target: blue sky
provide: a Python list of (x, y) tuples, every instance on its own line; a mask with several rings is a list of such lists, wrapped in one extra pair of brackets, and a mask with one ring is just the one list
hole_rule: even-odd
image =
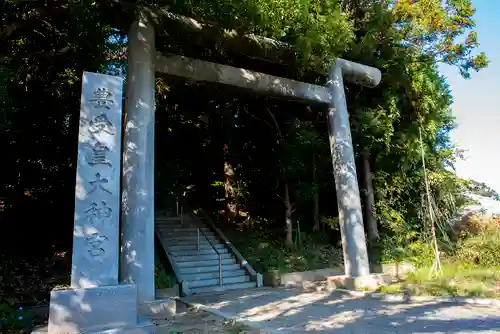
[(500, 192), (500, 60), (500, 0), (473, 0), (473, 4), (477, 10), (475, 18), (477, 23), (478, 39), (481, 44), (480, 51), (484, 51), (491, 62), (488, 68), (472, 74), (471, 79), (466, 80), (461, 77), (457, 70), (449, 67), (443, 67), (441, 71), (448, 79), (452, 92), (454, 103), (452, 107), (453, 113), (457, 120), (458, 126), (452, 133), (452, 140), (460, 148), (465, 150), (466, 160), (458, 162), (456, 166), (458, 176), (470, 178), (487, 183), (492, 188)]

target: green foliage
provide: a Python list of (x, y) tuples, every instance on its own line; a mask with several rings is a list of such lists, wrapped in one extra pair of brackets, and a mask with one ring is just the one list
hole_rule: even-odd
[(338, 217), (321, 217), (321, 221), (324, 225), (329, 227), (332, 230), (340, 231), (340, 222)]
[(176, 280), (174, 274), (171, 272), (161, 263), (157, 254), (155, 254), (155, 288), (158, 289), (165, 289), (174, 286)]
[(469, 263), (475, 263), (481, 266), (488, 267), (500, 267), (500, 230), (497, 226), (495, 229), (487, 229), (478, 234), (465, 239), (458, 242), (456, 256), (458, 260)]
[(325, 65), (329, 65), (334, 57), (342, 53), (352, 41), (354, 36), (351, 22), (349, 16), (341, 13), (339, 1), (303, 0), (281, 0), (277, 1), (253, 0), (241, 2), (195, 0), (197, 1), (183, 1), (169, 2), (170, 10), (193, 17), (197, 17), (210, 22), (215, 22), (223, 28), (252, 33), (281, 40), (297, 46), (298, 62), (305, 70), (318, 69), (324, 69)]
[[(193, 17), (220, 30), (234, 29), (241, 34), (252, 33), (277, 39), (290, 44), (292, 57), (284, 58), (281, 65), (270, 65), (250, 54), (241, 56), (225, 51), (223, 40), (202, 48), (191, 46), (195, 39), (187, 38), (189, 45), (172, 37), (168, 44), (171, 49), (195, 58), (219, 61), (255, 70), (322, 84), (326, 70), (337, 56), (380, 68), (384, 76), (378, 88), (370, 89), (348, 85), (346, 93), (356, 157), (363, 151), (369, 152), (376, 201), (375, 214), (381, 226), (381, 248), (385, 261), (408, 259), (421, 266), (427, 265), (432, 257), (429, 245), (429, 209), (423, 202), (425, 192), (419, 137), (422, 129), (424, 152), (440, 241), (446, 242), (445, 224), (467, 200), (462, 193), (469, 186), (449, 171), (460, 154), (450, 141), (449, 132), (456, 126), (450, 108), (452, 99), (449, 88), (437, 69), (439, 61), (454, 66), (465, 76), (487, 66), (487, 57), (477, 51), (479, 45), (475, 30), (474, 9), (470, 0), (324, 1), (320, 0), (174, 1), (153, 1), (171, 11)], [(248, 225), (242, 251), (260, 270), (302, 270), (328, 266), (339, 261), (340, 250), (310, 239), (311, 231), (317, 229), (311, 218), (324, 217), (322, 226), (328, 226), (328, 244), (339, 237), (329, 143), (325, 123), (324, 110), (258, 96), (249, 96), (221, 88), (157, 79), (155, 179), (158, 191), (155, 201), (161, 209), (182, 193), (187, 201), (219, 214), (228, 200), (223, 165), (230, 161), (234, 171), (232, 194), (239, 216), (233, 221)], [(123, 2), (105, 1), (90, 5), (70, 3), (39, 7), (37, 2), (7, 1), (0, 15), (4, 27), (0, 34), (0, 152), (4, 152), (0, 180), (1, 219), (6, 222), (3, 238), (51, 249), (55, 244), (69, 251), (73, 226), (75, 159), (82, 70), (121, 74), (126, 70), (124, 48), (130, 15), (137, 9), (135, 4), (120, 6)], [(300, 249), (288, 250), (282, 244), (284, 209), (280, 198), (284, 183), (288, 186), (294, 207), (293, 219), (300, 218), (303, 236)], [(157, 265), (157, 286), (168, 286), (170, 282), (165, 268)], [(18, 284), (7, 278), (2, 283), (10, 294), (19, 297)], [(492, 264), (495, 250), (487, 248), (491, 254), (478, 260)], [(51, 228), (39, 223), (39, 217), (51, 217)], [(460, 245), (460, 255), (470, 259), (465, 246)], [(498, 196), (483, 186), (479, 193)], [(36, 274), (31, 276), (35, 287), (41, 286)], [(477, 251), (475, 241), (462, 241)], [(36, 287), (24, 293), (38, 296)], [(37, 290), (46, 294), (49, 284)], [(154, 2), (141, 0), (140, 5)], [(253, 217), (265, 217), (257, 222)]]
[(283, 239), (278, 239), (264, 227), (260, 231), (250, 230), (246, 230), (231, 234), (231, 239), (233, 243), (247, 261), (259, 272), (267, 272), (276, 270), (281, 273), (337, 267), (342, 263), (342, 251), (339, 249), (312, 236), (305, 233), (301, 234), (302, 246), (292, 249), (286, 246)]
[(384, 236), (379, 241), (377, 246), (381, 251), (380, 258), (382, 263), (400, 263), (404, 262), (412, 264), (419, 268), (431, 266), (434, 260), (434, 253), (430, 243), (424, 243), (420, 241), (413, 241), (397, 239), (398, 238)]
[(28, 332), (32, 327), (34, 319), (34, 315), (30, 312), (23, 309), (23, 307), (18, 306), (16, 307), (12, 301), (7, 300), (3, 300), (0, 304), (0, 331), (3, 333), (19, 333)]
[(485, 267), (478, 265), (468, 263), (454, 262), (443, 263), (441, 274), (437, 276), (431, 272), (430, 267), (424, 267), (419, 269), (414, 273), (409, 273), (403, 282), (401, 282), (382, 287), (380, 292), (398, 294), (405, 292), (415, 295), (454, 296), (481, 297), (498, 298), (500, 295), (500, 290), (498, 286), (500, 279), (500, 269), (489, 266)]
[(381, 291), (387, 293), (401, 293), (405, 291), (417, 295), (444, 295), (492, 297), (496, 298), (500, 296), (500, 288), (498, 284), (500, 280), (500, 229), (497, 220), (491, 218), (482, 220), (472, 219), (465, 233), (460, 234), (460, 238), (454, 248), (442, 251), (442, 269), (436, 272), (432, 266), (434, 259), (433, 251), (429, 244), (412, 243), (407, 246), (395, 247), (394, 252), (390, 252), (389, 244), (392, 240), (387, 240), (384, 249), (384, 261), (389, 262), (412, 262), (418, 266), (416, 273), (409, 273), (402, 282), (383, 287)]
[(0, 301), (11, 298), (13, 303), (31, 303), (34, 301), (48, 302), (48, 295), (51, 289), (57, 286), (63, 286), (69, 284), (69, 278), (68, 273), (72, 270), (64, 264), (67, 260), (57, 255), (47, 256), (39, 256), (32, 254), (27, 258), (10, 256), (4, 253), (0, 255)]
[(172, 287), (175, 283), (175, 279), (173, 279), (172, 275), (170, 275), (166, 272), (165, 268), (161, 265), (156, 265), (155, 268), (155, 285), (156, 289), (163, 289)]

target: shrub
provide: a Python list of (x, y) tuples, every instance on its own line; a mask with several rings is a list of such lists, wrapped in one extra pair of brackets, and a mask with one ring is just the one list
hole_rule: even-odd
[(234, 232), (229, 235), (230, 239), (246, 260), (253, 266), (256, 271), (264, 273), (270, 271), (277, 271), (281, 273), (329, 268), (336, 267), (342, 263), (342, 250), (324, 241), (302, 232), (299, 238), (296, 232), (294, 233), (295, 247), (291, 249), (285, 245), (284, 241), (267, 229), (262, 224), (242, 231)]
[(471, 213), (462, 217), (459, 221), (454, 224), (452, 231), (455, 239), (463, 239), (480, 234), (489, 230), (493, 229), (500, 230), (500, 220), (496, 217), (485, 215), (479, 215), (475, 213)]
[(399, 241), (394, 238), (386, 237), (382, 237), (376, 247), (380, 249), (381, 263), (399, 263), (403, 262), (410, 263), (418, 267), (431, 266), (435, 259), (434, 252), (430, 243), (420, 241), (408, 242)]
[(489, 228), (475, 235), (459, 241), (457, 245), (456, 257), (458, 261), (473, 263), (483, 266), (496, 267), (500, 267), (500, 228)]

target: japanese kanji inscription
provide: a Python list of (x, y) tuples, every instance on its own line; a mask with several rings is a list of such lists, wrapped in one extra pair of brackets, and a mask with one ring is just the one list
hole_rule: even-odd
[(72, 276), (71, 285), (76, 288), (118, 284), (119, 232), (119, 215), (121, 140), (122, 100), (123, 80), (119, 77), (87, 72), (83, 72), (80, 120), (76, 195), (75, 200), (75, 219)]

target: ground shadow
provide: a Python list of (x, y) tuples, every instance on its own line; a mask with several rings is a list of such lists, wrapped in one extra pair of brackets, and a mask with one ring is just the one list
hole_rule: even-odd
[(275, 288), (266, 288), (261, 290), (229, 292), (224, 294), (187, 297), (188, 301), (200, 303), (231, 316), (235, 316), (258, 326), (262, 326), (285, 332), (299, 332), (320, 331), (328, 333), (435, 333), (441, 332), (452, 333), (476, 333), (500, 331), (500, 311), (485, 307), (446, 302), (396, 302), (375, 299), (371, 297), (356, 297), (336, 292), (305, 292), (297, 289)]

